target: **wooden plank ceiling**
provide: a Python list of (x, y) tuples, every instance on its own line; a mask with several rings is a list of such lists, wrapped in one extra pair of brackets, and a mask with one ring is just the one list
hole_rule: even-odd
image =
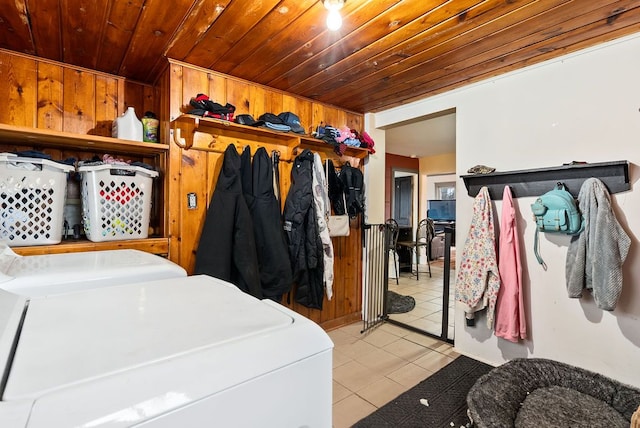
[(326, 29), (325, 22), (327, 11), (319, 0), (0, 0), (0, 47), (126, 77), (140, 82), (153, 83), (168, 57), (262, 84), (357, 112), (375, 112), (438, 93), (600, 43), (640, 31), (640, 0), (347, 0), (342, 10), (343, 27), (335, 33)]

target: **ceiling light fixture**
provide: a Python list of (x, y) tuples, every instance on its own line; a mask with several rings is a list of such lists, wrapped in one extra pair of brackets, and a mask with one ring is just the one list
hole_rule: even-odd
[(344, 6), (344, 0), (323, 0), (324, 7), (329, 11), (326, 22), (328, 29), (332, 31), (336, 31), (341, 27), (342, 23), (342, 18), (339, 11)]

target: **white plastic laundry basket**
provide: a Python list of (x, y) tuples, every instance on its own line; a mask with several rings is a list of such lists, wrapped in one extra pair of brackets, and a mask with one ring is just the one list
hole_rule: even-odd
[(77, 169), (82, 175), (81, 198), (84, 228), (88, 240), (95, 242), (147, 238), (150, 214), (153, 178), (158, 177), (158, 172), (137, 166), (104, 164), (92, 166), (82, 166)]
[(10, 246), (23, 246), (57, 244), (61, 242), (63, 223), (63, 211), (66, 193), (67, 173), (74, 170), (74, 166), (59, 163), (40, 158), (21, 157), (10, 153), (0, 153), (0, 240)]

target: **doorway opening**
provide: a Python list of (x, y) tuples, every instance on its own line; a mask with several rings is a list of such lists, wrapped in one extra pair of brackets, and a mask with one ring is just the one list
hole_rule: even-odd
[[(428, 205), (429, 200), (445, 200), (455, 203), (456, 178), (455, 171), (455, 108), (390, 127), (384, 130), (388, 152), (387, 167), (390, 193), (387, 197), (389, 202), (387, 216), (397, 221), (399, 231), (398, 242), (416, 241), (416, 229), (421, 220), (429, 220)], [(420, 265), (411, 247), (396, 246), (396, 256), (398, 266), (394, 266), (394, 257), (389, 257), (387, 292), (387, 321), (405, 328), (452, 343), (454, 339), (455, 240), (455, 213), (451, 219), (437, 219), (436, 236), (429, 245), (420, 248)], [(410, 161), (418, 161), (418, 169), (405, 170), (401, 165), (408, 165)], [(406, 298), (412, 298), (414, 303), (406, 304)], [(394, 305), (394, 298), (404, 304)]]
[[(418, 208), (418, 196), (420, 192), (419, 185), (419, 171), (401, 168), (393, 168), (392, 205), (392, 209), (393, 217), (396, 221), (398, 225), (398, 242), (407, 241), (411, 241), (415, 235), (415, 229), (419, 221)], [(397, 252), (396, 250), (398, 267), (394, 267), (393, 274), (403, 272), (411, 272), (415, 257), (409, 249), (405, 247), (398, 247)]]

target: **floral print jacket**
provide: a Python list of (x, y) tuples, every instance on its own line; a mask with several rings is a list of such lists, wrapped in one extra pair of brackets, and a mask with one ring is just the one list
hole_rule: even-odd
[(497, 262), (493, 212), (488, 190), (486, 186), (481, 188), (474, 201), (473, 208), (473, 215), (468, 235), (465, 241), (457, 274), (455, 298), (464, 305), (465, 316), (469, 325), (474, 325), (475, 313), (487, 307), (487, 325), (489, 329), (493, 328), (494, 313), (498, 292), (500, 288), (500, 280)]

